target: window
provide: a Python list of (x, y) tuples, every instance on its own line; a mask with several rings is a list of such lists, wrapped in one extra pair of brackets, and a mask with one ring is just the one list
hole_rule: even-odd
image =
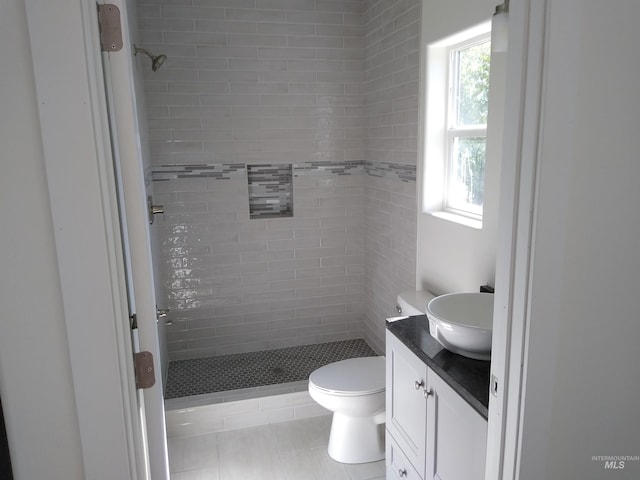
[(445, 179), (443, 205), (443, 210), (476, 218), (481, 219), (484, 193), (484, 174), (486, 154), (487, 119), (490, 57), (491, 53), (489, 36), (485, 35), (470, 41), (450, 47), (448, 51), (449, 66), (447, 126), (445, 153)]
[(434, 43), (427, 45), (424, 148), (425, 168), (422, 178), (423, 182), (422, 197), (423, 211), (432, 215), (476, 228), (482, 228), (484, 193), (484, 178), (487, 148), (487, 126), (491, 53), (490, 42), (491, 23), (487, 22)]

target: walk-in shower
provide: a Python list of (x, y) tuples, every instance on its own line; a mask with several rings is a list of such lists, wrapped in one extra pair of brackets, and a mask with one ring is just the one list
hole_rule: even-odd
[(170, 360), (166, 394), (167, 399), (188, 396), (215, 398), (264, 394), (266, 387), (273, 392), (274, 384), (287, 384), (287, 392), (304, 390), (309, 373), (320, 366), (343, 359), (377, 354), (363, 340), (362, 320), (364, 311), (363, 204), (362, 199), (363, 167), (360, 162), (301, 162), (297, 164), (162, 165), (152, 168), (154, 200), (164, 206), (164, 216), (156, 219), (152, 227), (159, 245), (165, 306), (170, 309), (166, 330)]
[[(180, 2), (172, 5), (160, 0), (137, 0), (139, 41), (152, 52), (162, 52), (172, 60), (155, 72), (143, 69), (149, 152), (145, 173), (154, 202), (164, 206), (164, 215), (151, 226), (159, 285), (158, 308), (170, 310), (165, 331), (169, 362), (168, 400), (181, 396), (226, 395), (219, 386), (244, 394), (246, 389), (277, 389), (275, 381), (296, 385), (297, 371), (282, 361), (285, 356), (304, 372), (321, 364), (304, 360), (317, 345), (328, 345), (330, 350), (345, 341), (341, 355), (320, 354), (322, 364), (384, 351), (384, 318), (393, 315), (397, 292), (415, 288), (415, 199), (420, 0), (411, 0), (398, 9), (356, 0), (345, 2)], [(240, 365), (240, 373), (252, 372), (257, 364), (267, 369), (253, 375), (264, 383), (248, 387), (242, 379), (217, 375), (233, 370), (230, 365)], [(187, 379), (182, 388), (172, 383), (177, 375)], [(205, 371), (201, 380), (193, 380), (196, 370)], [(215, 388), (200, 389), (207, 382)]]

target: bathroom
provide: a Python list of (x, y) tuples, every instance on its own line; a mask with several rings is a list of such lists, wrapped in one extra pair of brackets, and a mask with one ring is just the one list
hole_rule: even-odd
[[(173, 4), (137, 2), (139, 44), (169, 59), (154, 73), (145, 57), (137, 62), (143, 73), (150, 149), (146, 174), (151, 180), (154, 202), (167, 208), (152, 228), (155, 258), (165, 288), (158, 296), (169, 310), (167, 332), (168, 358), (181, 359), (362, 338), (378, 353), (384, 353), (384, 319), (395, 314), (396, 294), (418, 287), (437, 293), (472, 290), (495, 281), (501, 144), (490, 144), (485, 182), (486, 195), (481, 230), (416, 212), (416, 205), (427, 201), (419, 183), (424, 176), (419, 129), (421, 29), (425, 42), (435, 41), (489, 19), (495, 5), (488, 1), (471, 9), (466, 2), (443, 5), (428, 2), (252, 2)], [(281, 186), (291, 187), (280, 218), (260, 217), (260, 209), (246, 193), (252, 167), (258, 176), (277, 168)], [(491, 100), (499, 113), (504, 88), (502, 56), (494, 56)], [(499, 139), (503, 119), (494, 115), (490, 127)], [(439, 15), (422, 15), (422, 8), (437, 10)]]
[[(275, 1), (167, 3), (153, 0), (137, 0), (137, 48), (145, 48), (151, 55), (136, 54), (137, 75), (142, 76), (149, 147), (145, 173), (153, 204), (164, 207), (151, 226), (158, 306), (170, 311), (158, 324), (168, 343), (162, 376), (168, 376), (165, 406), (170, 437), (203, 432), (201, 425), (221, 421), (204, 405), (307, 389), (305, 380), (278, 388), (269, 379), (253, 393), (238, 380), (212, 379), (213, 363), (192, 359), (364, 338), (373, 353), (384, 354), (385, 319), (395, 315), (396, 294), (419, 287), (435, 292), (468, 291), (494, 282), (499, 153), (494, 150), (487, 168), (485, 205), (482, 230), (417, 214), (420, 95), (420, 44), (422, 8), (433, 8), (429, 2), (410, 1), (364, 2)], [(427, 43), (489, 20), (495, 6), (490, 1), (445, 24), (426, 18)], [(224, 417), (224, 426), (249, 426), (251, 421), (284, 418), (285, 412), (243, 412), (242, 419)], [(210, 384), (232, 384), (231, 392), (209, 390), (194, 376), (199, 364)], [(321, 413), (306, 403), (294, 412), (294, 417)], [(166, 55), (166, 61), (158, 69), (152, 69), (153, 55)], [(493, 119), (494, 137), (499, 138), (498, 120)]]
[[(175, 362), (203, 357), (364, 339), (371, 355), (384, 353), (384, 319), (395, 314), (397, 292), (415, 288), (416, 178), (419, 66), (420, 2), (382, 2), (365, 9), (365, 2), (219, 2), (189, 6), (137, 1), (138, 31), (137, 46), (168, 56), (164, 65), (152, 72), (150, 59), (138, 54), (137, 73), (143, 77), (150, 147), (147, 175), (155, 204), (164, 206), (164, 215), (156, 215), (151, 230), (158, 278), (158, 307), (171, 310), (165, 318), (168, 358)], [(220, 420), (211, 412), (222, 397), (228, 400), (306, 390), (305, 380), (279, 388), (269, 384), (253, 395), (240, 387), (231, 393), (198, 391), (186, 401), (173, 393), (166, 401), (169, 436), (203, 432), (202, 427)], [(261, 211), (252, 201), (247, 183), (253, 175), (267, 177), (275, 167), (282, 187), (292, 189), (280, 203), (281, 211)], [(283, 408), (265, 412), (245, 411), (224, 420), (225, 425), (248, 426), (256, 422), (324, 413), (309, 399), (295, 408)], [(202, 407), (213, 402), (211, 409), (186, 411), (186, 407)]]
[[(591, 456), (637, 451), (637, 423), (632, 402), (638, 382), (618, 382), (608, 371), (626, 372), (627, 366), (637, 364), (633, 349), (637, 331), (637, 311), (630, 299), (637, 284), (637, 210), (633, 210), (638, 190), (629, 182), (639, 174), (627, 152), (637, 150), (637, 137), (618, 121), (614, 132), (609, 107), (618, 119), (634, 119), (635, 96), (612, 93), (634, 91), (635, 66), (621, 66), (617, 56), (605, 55), (596, 46), (613, 44), (630, 54), (633, 41), (616, 41), (618, 31), (632, 36), (631, 18), (637, 18), (637, 6), (619, 9), (550, 0), (546, 2), (512, 2), (513, 21), (530, 29), (528, 52), (546, 52), (544, 68), (536, 68), (535, 54), (526, 60), (533, 71), (545, 71), (544, 88), (534, 88), (540, 76), (528, 75), (527, 82), (511, 81), (512, 97), (525, 99), (524, 90), (534, 99), (523, 103), (524, 120), (542, 125), (545, 136), (529, 125), (525, 146), (540, 147), (539, 164), (526, 159), (536, 148), (523, 149), (523, 171), (537, 171), (538, 190), (509, 190), (514, 209), (506, 213), (525, 223), (531, 211), (536, 222), (531, 244), (517, 243), (511, 271), (498, 261), (498, 274), (514, 274), (495, 295), (511, 295), (508, 307), (526, 312), (534, 320), (511, 331), (526, 330), (527, 378), (522, 381), (522, 423), (514, 422), (504, 435), (514, 435), (513, 424), (527, 434), (515, 452), (504, 452), (520, 470), (520, 478), (592, 478), (600, 463)], [(3, 225), (8, 225), (2, 265), (15, 274), (2, 291), (6, 314), (0, 341), (2, 401), (13, 465), (22, 478), (83, 478), (83, 472), (112, 472), (133, 456), (114, 446), (126, 443), (112, 441), (120, 424), (115, 406), (123, 403), (115, 373), (109, 325), (116, 316), (103, 297), (91, 293), (111, 291), (103, 273), (105, 228), (99, 221), (106, 212), (93, 201), (100, 188), (89, 162), (67, 164), (76, 158), (94, 159), (84, 140), (92, 138), (76, 97), (89, 98), (82, 93), (82, 74), (59, 81), (47, 73), (86, 56), (75, 5), (56, 9), (28, 2), (9, 2), (2, 20), (2, 58), (15, 67), (2, 72), (11, 80), (1, 91), (14, 115), (2, 128), (3, 145), (21, 162), (7, 162), (1, 191), (30, 215), (23, 221), (3, 208)], [(386, 101), (395, 91), (401, 99), (419, 91), (411, 79), (386, 92), (380, 84), (364, 82), (361, 124), (364, 153), (349, 176), (361, 181), (359, 194), (367, 199), (362, 206), (362, 276), (361, 325), (334, 323), (345, 336), (363, 336), (380, 353), (385, 317), (393, 315), (396, 292), (419, 287), (441, 292), (472, 288), (491, 281), (485, 274), (463, 286), (420, 278), (422, 248), (411, 248), (422, 229), (414, 208), (420, 170), (403, 180), (385, 177), (384, 164), (411, 166), (401, 153), (417, 156), (418, 149), (405, 148), (410, 133), (389, 137), (373, 134), (377, 121), (397, 125), (388, 113), (412, 114), (401, 102)], [(136, 43), (156, 54), (168, 54), (167, 62), (155, 74), (169, 73), (171, 55), (155, 37)], [(396, 12), (393, 8), (365, 21), (364, 34), (379, 21), (382, 27)], [(92, 349), (77, 348), (100, 328), (103, 334)], [(602, 416), (603, 395), (592, 395), (594, 388), (604, 393), (615, 411)], [(375, 73), (367, 65), (374, 55), (364, 41), (363, 72)], [(397, 202), (410, 213), (408, 223), (398, 220)], [(594, 128), (608, 133), (597, 144), (589, 137)], [(159, 228), (172, 213), (158, 214), (151, 229)], [(140, 71), (150, 68), (150, 60), (142, 56), (135, 60)], [(253, 219), (254, 224), (296, 221), (292, 219)], [(609, 87), (609, 102), (599, 102), (602, 85)], [(583, 296), (598, 278), (598, 295)], [(167, 330), (183, 321), (173, 311)], [(588, 62), (581, 46), (577, 40), (588, 41)], [(30, 306), (29, 322), (23, 321), (25, 304)], [(249, 165), (279, 164), (250, 159)], [(55, 455), (48, 453), (53, 440), (59, 446)], [(536, 108), (542, 106), (549, 114), (537, 117)], [(581, 141), (564, 142), (564, 135), (572, 135)], [(46, 396), (50, 408), (42, 410), (41, 399)], [(609, 318), (608, 329), (602, 330), (601, 318)], [(60, 122), (60, 111), (68, 114), (68, 122)], [(401, 41), (391, 49), (402, 55)], [(152, 168), (148, 168), (149, 179), (155, 190)], [(606, 192), (593, 202), (593, 191)], [(350, 151), (344, 130), (344, 153)], [(278, 162), (287, 152), (275, 151)], [(638, 463), (631, 460), (625, 474)], [(27, 283), (29, 290), (12, 288)], [(96, 416), (96, 402), (104, 415)], [(25, 374), (37, 380), (25, 383)], [(615, 228), (621, 235), (606, 235)], [(61, 414), (52, 419), (51, 408)], [(64, 29), (46, 27), (65, 24)], [(116, 478), (135, 477), (124, 473)]]

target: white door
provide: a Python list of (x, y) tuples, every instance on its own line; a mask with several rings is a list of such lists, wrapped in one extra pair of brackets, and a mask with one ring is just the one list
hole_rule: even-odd
[(150, 352), (153, 356), (156, 383), (152, 387), (138, 390), (138, 404), (148, 451), (150, 477), (154, 480), (169, 480), (169, 474), (163, 392), (157, 324), (156, 304), (150, 241), (149, 222), (144, 175), (141, 155), (139, 126), (136, 104), (132, 48), (127, 19), (127, 0), (121, 0), (110, 3), (119, 8), (122, 29), (123, 47), (118, 52), (102, 52), (102, 60), (114, 164), (114, 170), (118, 199), (130, 313), (135, 319), (131, 330), (134, 352)]

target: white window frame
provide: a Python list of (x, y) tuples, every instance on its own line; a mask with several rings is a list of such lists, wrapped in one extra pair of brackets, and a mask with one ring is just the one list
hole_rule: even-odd
[(481, 221), (483, 210), (482, 206), (461, 205), (450, 200), (450, 189), (454, 158), (454, 143), (457, 138), (484, 137), (486, 147), (487, 131), (487, 124), (460, 126), (457, 113), (458, 101), (457, 88), (459, 84), (459, 63), (455, 57), (459, 51), (492, 41), (489, 33), (482, 34), (447, 47), (448, 66), (447, 95), (448, 99), (446, 117), (447, 131), (445, 149), (445, 170), (443, 192), (443, 211), (472, 218)]
[[(478, 229), (482, 228), (482, 214), (451, 207), (447, 205), (446, 187), (449, 164), (451, 140), (455, 134), (450, 128), (450, 76), (450, 52), (468, 46), (490, 40), (491, 22), (486, 22), (431, 44), (427, 45), (426, 74), (426, 91), (424, 165), (422, 211), (429, 214)], [(487, 136), (486, 124), (480, 128), (473, 126), (458, 130), (459, 136)]]

